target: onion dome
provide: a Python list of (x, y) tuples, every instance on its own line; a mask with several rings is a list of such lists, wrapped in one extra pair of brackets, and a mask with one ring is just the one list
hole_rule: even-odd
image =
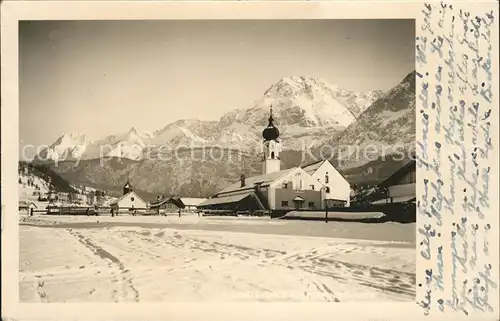
[(269, 123), (267, 127), (263, 130), (262, 135), (263, 137), (266, 141), (275, 140), (279, 137), (279, 132), (278, 128), (275, 127), (273, 123), (274, 119), (272, 115), (272, 108), (271, 106), (270, 112)]

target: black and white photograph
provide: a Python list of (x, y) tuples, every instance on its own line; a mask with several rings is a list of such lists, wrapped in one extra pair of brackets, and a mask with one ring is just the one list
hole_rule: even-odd
[(415, 19), (235, 20), (28, 20), (19, 22), (19, 301), (31, 303), (196, 302), (413, 302), (416, 290)]

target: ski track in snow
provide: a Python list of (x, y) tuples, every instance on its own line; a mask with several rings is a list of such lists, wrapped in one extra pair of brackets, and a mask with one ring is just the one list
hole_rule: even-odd
[(335, 302), (358, 301), (414, 301), (415, 291), (415, 273), (414, 250), (410, 248), (395, 248), (362, 242), (334, 239), (330, 242), (325, 242), (325, 238), (310, 238), (306, 241), (296, 236), (282, 236), (218, 232), (126, 227), (74, 229), (20, 226), (20, 300), (31, 302), (110, 302), (191, 301), (327, 301)]

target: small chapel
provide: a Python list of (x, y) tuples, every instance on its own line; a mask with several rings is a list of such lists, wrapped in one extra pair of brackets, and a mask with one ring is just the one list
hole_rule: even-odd
[(350, 185), (347, 181), (328, 160), (321, 160), (304, 166), (285, 169), (281, 169), (280, 151), (281, 153), (280, 131), (275, 125), (271, 106), (267, 126), (262, 133), (262, 173), (256, 176), (248, 177), (241, 175), (240, 180), (228, 186), (199, 205), (198, 209), (209, 210), (236, 211), (263, 211), (312, 210), (322, 210), (326, 208), (350, 206)]
[(123, 195), (111, 203), (110, 206), (116, 213), (120, 210), (127, 210), (129, 211), (139, 209), (146, 209), (147, 203), (134, 191), (132, 185), (128, 179), (123, 188)]

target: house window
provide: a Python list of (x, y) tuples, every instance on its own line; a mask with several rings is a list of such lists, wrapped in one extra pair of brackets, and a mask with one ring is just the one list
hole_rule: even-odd
[(328, 184), (329, 183), (329, 179), (328, 172), (326, 172), (325, 177), (325, 183)]
[(326, 187), (325, 190), (326, 193), (330, 193), (330, 188), (328, 187)]
[(284, 207), (288, 206), (288, 201), (282, 201), (281, 204), (282, 207)]
[(312, 209), (316, 208), (315, 207), (315, 206), (314, 202), (308, 202), (308, 207)]
[(283, 189), (287, 189), (288, 187), (288, 183), (283, 183)]

